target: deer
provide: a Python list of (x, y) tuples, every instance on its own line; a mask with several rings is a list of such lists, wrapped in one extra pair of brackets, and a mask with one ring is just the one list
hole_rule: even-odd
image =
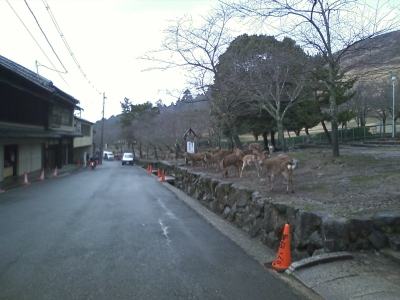
[(227, 149), (222, 149), (217, 152), (219, 154), (220, 158), (221, 159), (230, 154), (232, 154), (232, 151)]
[(239, 170), (243, 162), (241, 157), (235, 154), (230, 154), (222, 158), (222, 159), (220, 163), (222, 171), (223, 171), (223, 177), (226, 176), (224, 177), (228, 178), (228, 170), (230, 166), (234, 166), (236, 170), (235, 174), (237, 173), (239, 177)]
[(192, 154), (185, 152), (182, 155), (182, 156), (187, 158), (188, 160), (192, 162), (192, 167), (195, 168), (195, 164), (199, 161), (204, 161), (204, 153), (196, 153)]
[(255, 143), (250, 143), (248, 146), (248, 150), (255, 151), (253, 150), (261, 151), (261, 147), (259, 143), (253, 142)]
[(217, 153), (209, 156), (207, 154), (204, 159), (208, 168), (210, 166), (216, 165), (216, 171), (218, 171), (218, 166), (221, 159), (219, 154)]
[(274, 146), (272, 144), (268, 144), (268, 149), (270, 154), (272, 154), (274, 151)]
[(270, 188), (271, 192), (274, 188), (274, 180), (276, 174), (277, 176), (280, 172), (283, 175), (286, 181), (286, 195), (289, 190), (289, 185), (293, 194), (294, 192), (292, 179), (293, 175), (293, 171), (296, 165), (290, 157), (286, 155), (281, 155), (283, 156), (279, 156), (272, 158), (267, 158), (263, 160), (261, 165), (263, 170), (267, 175)]
[(249, 166), (254, 164), (257, 170), (258, 176), (259, 178), (262, 170), (260, 164), (265, 157), (265, 156), (268, 151), (264, 150), (265, 151), (259, 151), (255, 150), (252, 154), (248, 154), (242, 157), (243, 162), (240, 174), (241, 179), (242, 177), (243, 171), (246, 166)]
[(232, 151), (225, 149), (220, 149), (218, 152), (210, 156), (211, 155), (206, 155), (204, 159), (206, 163), (207, 166), (216, 164), (216, 171), (218, 171), (218, 165), (219, 165), (221, 160), (226, 156), (233, 153), (232, 152)]

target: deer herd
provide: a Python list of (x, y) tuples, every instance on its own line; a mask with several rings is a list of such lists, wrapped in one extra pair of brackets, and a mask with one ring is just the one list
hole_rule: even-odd
[(262, 173), (267, 175), (268, 179), (268, 183), (270, 187), (271, 192), (274, 188), (274, 179), (276, 175), (282, 174), (285, 178), (286, 190), (287, 194), (290, 188), (292, 193), (294, 193), (292, 179), (293, 175), (293, 171), (296, 166), (296, 161), (287, 155), (286, 154), (282, 154), (272, 157), (275, 148), (271, 145), (268, 145), (268, 150), (262, 150), (260, 144), (256, 143), (252, 143), (248, 145), (246, 150), (236, 149), (232, 151), (225, 149), (214, 149), (213, 153), (203, 152), (191, 154), (186, 152), (182, 154), (192, 165), (193, 169), (199, 161), (203, 164), (204, 168), (215, 168), (217, 172), (221, 168), (224, 177), (228, 177), (228, 171), (232, 166), (235, 170), (235, 174), (241, 178), (242, 178), (244, 169), (248, 166), (255, 166), (256, 168), (258, 177), (260, 177)]

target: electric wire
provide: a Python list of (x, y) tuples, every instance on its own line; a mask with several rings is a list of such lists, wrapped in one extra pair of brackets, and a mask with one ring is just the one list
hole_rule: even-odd
[[(60, 27), (57, 22), (55, 17), (52, 12), (46, 0), (42, 0), (43, 3), (49, 14), (51, 19), (52, 19), (53, 23), (56, 28), (68, 51), (81, 73), (88, 82), (90, 85), (91, 83), (91, 82), (82, 68), (68, 43)], [(92, 85), (93, 88), (100, 94), (99, 90)]]
[(47, 37), (39, 23), (35, 15), (29, 6), (26, 0), (24, 0), (25, 3), (35, 20), (38, 26), (45, 38), (50, 47), (60, 63), (64, 69), (64, 72), (60, 71), (56, 71), (64, 74), (68, 73), (67, 69), (65, 67), (54, 49)]
[[(30, 35), (37, 45), (44, 55), (48, 60), (52, 66), (56, 69), (55, 65), (53, 63), (49, 57), (47, 55), (35, 38), (29, 30), (25, 24), (19, 16), (18, 14), (14, 9), (8, 0), (6, 0), (8, 4), (13, 11), (15, 13), (17, 17), (23, 25)], [(61, 78), (66, 83), (65, 79), (63, 78), (59, 72), (57, 72)]]

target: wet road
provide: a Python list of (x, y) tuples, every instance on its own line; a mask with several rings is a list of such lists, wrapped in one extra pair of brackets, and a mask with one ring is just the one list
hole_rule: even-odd
[(107, 162), (93, 170), (87, 169), (59, 178), (12, 190), (0, 196), (0, 299), (304, 299), (277, 277), (263, 269), (260, 264), (203, 219), (148, 173), (136, 166), (123, 166), (118, 162)]

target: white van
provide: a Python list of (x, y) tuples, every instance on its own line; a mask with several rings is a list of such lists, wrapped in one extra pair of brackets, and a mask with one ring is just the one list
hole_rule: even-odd
[(114, 159), (114, 155), (113, 153), (108, 151), (104, 151), (103, 154), (103, 159), (110, 161), (113, 161)]
[(134, 159), (134, 154), (132, 153), (124, 153), (121, 160), (122, 161), (122, 165), (127, 164), (131, 164), (133, 167)]

